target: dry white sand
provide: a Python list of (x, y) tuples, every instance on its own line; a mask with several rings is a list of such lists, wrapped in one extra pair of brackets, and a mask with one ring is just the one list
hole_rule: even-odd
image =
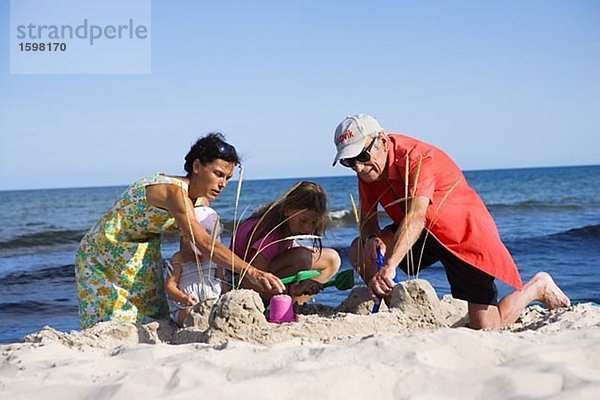
[(466, 303), (448, 298), (439, 302), (432, 288), (425, 281), (411, 281), (396, 287), (390, 306), (374, 316), (369, 314), (372, 303), (366, 296), (364, 288), (356, 288), (338, 309), (314, 305), (303, 308), (297, 322), (277, 325), (266, 322), (263, 305), (253, 292), (238, 291), (225, 295), (212, 307), (199, 308), (189, 321), (195, 325), (179, 331), (166, 321), (141, 325), (106, 322), (85, 331), (66, 333), (48, 327), (27, 337), (24, 343), (0, 346), (0, 398), (117, 399), (159, 398), (270, 399), (316, 398), (347, 399), (500, 399), (513, 398), (600, 399), (600, 308), (586, 303), (550, 311), (537, 306), (528, 307), (517, 322), (504, 330), (476, 331), (465, 328)]

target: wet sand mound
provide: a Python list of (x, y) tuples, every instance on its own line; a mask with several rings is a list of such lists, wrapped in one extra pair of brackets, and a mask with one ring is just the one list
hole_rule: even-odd
[(234, 340), (247, 341), (253, 343), (265, 344), (268, 343), (268, 333), (269, 325), (264, 314), (265, 310), (264, 306), (260, 297), (257, 293), (251, 290), (242, 289), (228, 292), (219, 299), (214, 306), (210, 314), (209, 321), (209, 326), (206, 332), (205, 341), (208, 343), (218, 343), (233, 339)]
[[(167, 343), (174, 344), (197, 343), (219, 344), (231, 341), (240, 341), (254, 344), (267, 345), (294, 340), (325, 343), (363, 337), (380, 333), (402, 333), (446, 327), (459, 327), (468, 325), (467, 307), (465, 302), (446, 296), (440, 301), (430, 284), (423, 280), (410, 280), (398, 284), (391, 293), (389, 310), (383, 304), (379, 313), (371, 314), (373, 303), (365, 287), (354, 288), (346, 300), (337, 308), (314, 304), (297, 308), (297, 322), (277, 324), (267, 322), (264, 305), (256, 292), (248, 290), (238, 290), (227, 293), (211, 305), (207, 304), (196, 306), (186, 321), (190, 326), (179, 330), (169, 321), (157, 321), (147, 324), (130, 324), (111, 321), (98, 324), (90, 329), (68, 333), (60, 332), (48, 327), (26, 337), (24, 342), (35, 343), (59, 343), (68, 347), (86, 347), (111, 348), (122, 344), (141, 343)], [(565, 324), (576, 329), (582, 324), (591, 321), (600, 326), (600, 314), (581, 305), (559, 310), (549, 310), (536, 306), (526, 308), (518, 322), (505, 329), (517, 332), (528, 330), (558, 330)]]
[(180, 330), (166, 320), (143, 325), (105, 322), (83, 331), (59, 332), (49, 327), (27, 337), (26, 342), (0, 346), (0, 398), (192, 398), (202, 392), (220, 398), (252, 396), (263, 399), (312, 397), (321, 398), (454, 398), (458, 399), (537, 398), (596, 399), (600, 390), (600, 308), (591, 304), (579, 304), (563, 309), (549, 310), (536, 306), (527, 308), (516, 323), (503, 330), (480, 331), (449, 328), (466, 324), (466, 303), (446, 296), (440, 302), (425, 282), (411, 281), (399, 285), (392, 293), (389, 310), (370, 315), (371, 304), (364, 288), (356, 288), (349, 301), (361, 315), (340, 311), (342, 306), (337, 308), (311, 304), (298, 309), (297, 322), (280, 324), (266, 323), (263, 305), (255, 292), (237, 291), (223, 297), (211, 307), (197, 307), (189, 321), (194, 325)]

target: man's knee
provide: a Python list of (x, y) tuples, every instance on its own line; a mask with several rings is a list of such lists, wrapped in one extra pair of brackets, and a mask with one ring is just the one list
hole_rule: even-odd
[(355, 267), (358, 265), (359, 244), (359, 239), (358, 237), (353, 240), (353, 241), (350, 247), (349, 252), (349, 257), (351, 265)]
[(502, 327), (502, 322), (498, 306), (469, 303), (468, 307), (469, 321), (469, 327), (473, 329), (497, 329)]

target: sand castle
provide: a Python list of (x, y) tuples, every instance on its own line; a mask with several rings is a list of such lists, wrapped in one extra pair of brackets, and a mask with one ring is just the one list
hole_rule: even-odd
[[(418, 279), (402, 282), (394, 288), (388, 307), (383, 304), (380, 313), (370, 314), (374, 303), (365, 287), (357, 287), (352, 290), (345, 301), (337, 307), (318, 305), (309, 305), (297, 308), (297, 322), (278, 324), (269, 323), (265, 315), (265, 308), (257, 293), (249, 290), (236, 290), (223, 295), (219, 300), (197, 305), (186, 321), (187, 328), (178, 329), (168, 321), (157, 321), (146, 324), (130, 324), (115, 322), (105, 322), (80, 332), (63, 333), (48, 327), (39, 332), (29, 335), (23, 340), (27, 343), (43, 343), (56, 342), (69, 347), (86, 346), (108, 348), (125, 343), (142, 343), (153, 344), (160, 343), (177, 344), (196, 343), (221, 344), (230, 341), (238, 341), (261, 345), (270, 345), (296, 339), (305, 341), (327, 343), (381, 333), (401, 333), (438, 328), (468, 326), (467, 303), (447, 296), (440, 300), (428, 281)], [(560, 315), (565, 314), (565, 310), (547, 310), (535, 306), (527, 309), (520, 320), (506, 329), (511, 330), (538, 329), (552, 323)]]
[(516, 323), (503, 330), (477, 331), (466, 328), (466, 303), (446, 297), (440, 301), (426, 281), (413, 280), (396, 285), (389, 306), (376, 314), (370, 314), (373, 304), (364, 287), (355, 288), (339, 307), (312, 304), (297, 309), (297, 322), (275, 324), (267, 322), (263, 304), (254, 292), (241, 290), (228, 293), (214, 303), (196, 307), (188, 322), (191, 326), (180, 330), (167, 321), (155, 321), (147, 324), (101, 323), (88, 330), (63, 333), (48, 327), (25, 338), (25, 343), (0, 346), (0, 398), (193, 398), (202, 393), (218, 398), (248, 397), (266, 399), (297, 398), (454, 398), (458, 399), (535, 398), (596, 399), (600, 390), (600, 308), (588, 303), (557, 310), (548, 310), (538, 306), (528, 307)]

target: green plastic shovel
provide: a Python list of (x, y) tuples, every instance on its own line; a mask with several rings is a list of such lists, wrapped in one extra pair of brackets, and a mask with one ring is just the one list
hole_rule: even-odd
[(323, 285), (323, 288), (333, 286), (340, 290), (346, 290), (350, 289), (354, 287), (354, 271), (351, 269), (345, 270), (338, 273), (334, 279), (327, 282)]
[[(339, 272), (334, 279), (330, 281), (323, 284), (323, 288), (329, 287), (333, 286), (340, 290), (348, 290), (354, 287), (354, 271), (351, 269)], [(287, 284), (299, 282), (316, 277), (316, 276), (320, 275), (320, 271), (316, 270), (303, 270), (305, 271), (300, 271), (294, 275), (287, 277), (281, 279), (282, 283)]]
[(310, 279), (317, 276), (321, 274), (322, 273), (318, 270), (302, 270), (304, 271), (300, 271), (294, 275), (287, 277), (281, 279), (281, 280), (283, 284), (288, 284), (298, 282), (305, 280)]

